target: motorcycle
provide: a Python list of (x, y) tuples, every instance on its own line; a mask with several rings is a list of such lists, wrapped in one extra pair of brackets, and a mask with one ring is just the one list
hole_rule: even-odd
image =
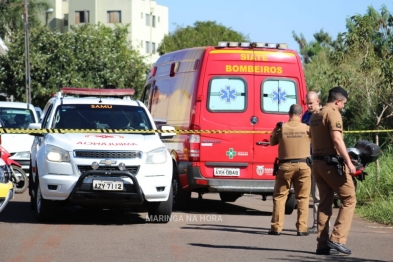
[(4, 147), (0, 145), (1, 160), (2, 159), (3, 160), (10, 170), (11, 176), (10, 181), (15, 184), (15, 193), (22, 193), (26, 191), (28, 187), (28, 179), (27, 175), (21, 167), (21, 165), (16, 161), (10, 158), (12, 156), (11, 155)]
[(10, 181), (11, 173), (8, 167), (4, 161), (0, 158), (0, 212), (3, 211), (6, 206), (11, 199), (13, 199), (14, 195), (14, 191), (15, 187), (13, 183)]
[[(355, 191), (357, 186), (357, 181), (363, 182), (368, 174), (364, 170), (369, 164), (376, 161), (379, 157), (381, 153), (380, 147), (375, 144), (365, 140), (361, 140), (356, 143), (354, 147), (350, 148), (346, 148), (352, 163), (356, 168), (356, 173), (352, 177), (355, 187)], [(338, 208), (342, 206), (336, 193), (334, 195), (334, 207)]]

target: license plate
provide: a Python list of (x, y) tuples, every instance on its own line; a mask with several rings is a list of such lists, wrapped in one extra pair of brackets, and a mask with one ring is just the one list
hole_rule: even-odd
[(117, 191), (122, 191), (123, 189), (123, 182), (121, 181), (115, 181), (93, 180), (93, 190), (98, 190)]
[(240, 169), (238, 168), (214, 168), (214, 176), (240, 176)]

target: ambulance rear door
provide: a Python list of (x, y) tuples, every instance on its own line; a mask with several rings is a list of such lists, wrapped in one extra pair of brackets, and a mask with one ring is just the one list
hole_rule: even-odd
[(255, 107), (254, 92), (254, 77), (252, 73), (247, 73), (254, 65), (254, 61), (244, 59), (243, 61), (240, 57), (247, 55), (252, 55), (253, 50), (213, 49), (208, 55), (204, 77), (202, 85), (203, 92), (200, 94), (203, 98), (200, 109), (200, 128), (203, 130), (217, 130), (217, 132), (203, 133), (200, 136), (200, 160), (201, 164), (200, 169), (203, 176), (207, 178), (224, 179), (234, 180), (239, 179), (252, 179), (254, 136), (251, 132), (242, 134), (238, 131), (253, 131), (254, 127), (251, 121), (254, 114)]
[[(255, 58), (254, 99), (255, 108), (254, 115), (254, 131), (270, 132), (274, 129), (278, 122), (287, 122), (289, 118), (288, 113), (289, 109), (292, 104), (300, 103), (299, 94), (299, 72), (298, 61), (293, 53), (277, 50), (268, 51), (255, 51)], [(253, 144), (254, 148), (253, 179), (265, 179), (270, 180), (275, 178), (272, 174), (274, 161), (278, 154), (278, 146), (269, 146), (270, 134), (255, 134)]]

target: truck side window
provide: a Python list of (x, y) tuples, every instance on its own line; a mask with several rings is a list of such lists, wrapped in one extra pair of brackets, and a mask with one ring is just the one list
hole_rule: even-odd
[(41, 127), (42, 128), (47, 128), (49, 127), (49, 123), (51, 119), (49, 117), (51, 113), (53, 106), (53, 104), (47, 104), (46, 108), (48, 108), (44, 111), (45, 113), (45, 114), (42, 120)]
[(246, 84), (244, 80), (240, 78), (229, 78), (222, 77), (211, 79), (209, 86), (208, 95), (208, 110), (215, 112), (219, 111), (240, 112), (246, 110)]
[(262, 103), (261, 107), (263, 111), (271, 112), (276, 113), (287, 113), (291, 105), (297, 103), (297, 94), (296, 89), (297, 91), (296, 82), (289, 80), (284, 80), (270, 79), (272, 80), (267, 80), (262, 83), (262, 90), (261, 95), (262, 93), (261, 103)]
[(142, 101), (145, 105), (148, 109), (149, 108), (150, 94), (151, 84), (149, 84), (149, 85), (145, 87), (142, 97)]

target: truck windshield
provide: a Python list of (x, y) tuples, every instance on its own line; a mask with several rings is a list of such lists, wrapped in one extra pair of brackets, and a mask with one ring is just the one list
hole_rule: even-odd
[(35, 123), (35, 120), (33, 111), (28, 109), (20, 108), (6, 108), (2, 107), (1, 109), (0, 107), (0, 118), (2, 126), (8, 128), (27, 128), (30, 123)]
[(153, 128), (146, 112), (142, 107), (119, 105), (100, 105), (78, 104), (59, 105), (56, 110), (54, 119), (52, 123), (52, 128), (81, 129), (142, 129), (146, 130)]

